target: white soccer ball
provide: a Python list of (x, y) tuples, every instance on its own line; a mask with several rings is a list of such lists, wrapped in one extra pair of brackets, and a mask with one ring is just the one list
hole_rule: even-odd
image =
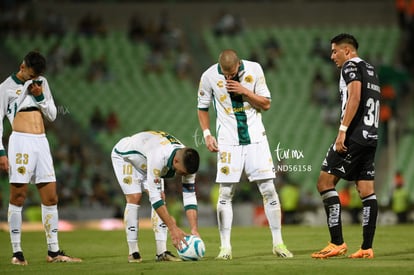
[(182, 249), (180, 250), (177, 249), (177, 253), (179, 257), (185, 261), (195, 261), (200, 260), (203, 256), (204, 258), (205, 250), (205, 245), (203, 241), (200, 237), (193, 235), (187, 235), (189, 236), (185, 236), (185, 241), (186, 239), (187, 244), (186, 246), (183, 242), (182, 245)]

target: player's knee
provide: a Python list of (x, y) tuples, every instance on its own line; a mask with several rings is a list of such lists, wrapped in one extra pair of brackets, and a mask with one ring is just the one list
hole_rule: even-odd
[(218, 202), (221, 203), (229, 201), (229, 203), (232, 199), (234, 194), (233, 187), (233, 185), (226, 185), (222, 184), (220, 185), (219, 194), (219, 198)]
[(274, 180), (264, 180), (266, 181), (261, 181), (257, 183), (259, 190), (262, 196), (265, 201), (273, 201), (277, 199), (278, 198), (275, 187), (273, 181)]

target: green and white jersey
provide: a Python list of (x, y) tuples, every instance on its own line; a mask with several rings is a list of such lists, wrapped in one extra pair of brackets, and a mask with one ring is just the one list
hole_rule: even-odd
[[(198, 91), (198, 109), (207, 111), (212, 101), (216, 111), (216, 133), (218, 144), (233, 145), (243, 145), (260, 142), (266, 138), (265, 129), (263, 124), (260, 110), (256, 109), (240, 95), (235, 95), (228, 93), (225, 84), (225, 77), (222, 73), (218, 63), (209, 68), (202, 74)], [(238, 81), (245, 87), (256, 94), (264, 97), (271, 98), (270, 92), (267, 86), (263, 70), (259, 63), (245, 60), (242, 60), (238, 74)]]
[[(0, 131), (3, 135), (3, 120), (6, 115), (11, 125), (13, 124), (14, 118), (19, 111), (33, 107), (39, 109), (42, 113), (49, 121), (53, 121), (56, 117), (57, 111), (47, 80), (42, 75), (35, 80), (42, 82), (43, 93), (37, 97), (32, 96), (28, 91), (29, 85), (33, 83), (33, 80), (23, 82), (18, 79), (15, 74), (13, 74), (0, 84)], [(0, 138), (0, 156), (5, 154), (3, 145)]]
[[(171, 178), (175, 176), (175, 171), (173, 167), (173, 160), (177, 150), (185, 147), (177, 138), (165, 132), (159, 131), (144, 131), (129, 137), (122, 138), (114, 147), (112, 153), (122, 157), (126, 162), (131, 163), (136, 170), (141, 174), (146, 176), (150, 200), (152, 204), (153, 204), (161, 200), (160, 192), (161, 188), (162, 178)], [(195, 184), (195, 174), (189, 174), (191, 175), (182, 176), (182, 184), (190, 183)]]

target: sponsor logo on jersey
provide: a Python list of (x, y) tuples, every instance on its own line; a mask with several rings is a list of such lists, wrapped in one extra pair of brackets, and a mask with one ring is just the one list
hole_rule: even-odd
[(380, 92), (381, 90), (379, 85), (373, 84), (369, 82), (367, 82), (367, 88), (371, 90), (373, 90), (377, 92)]
[(357, 69), (356, 67), (348, 67), (344, 69), (344, 73), (346, 74), (350, 72), (354, 72), (358, 70)]
[(19, 95), (21, 94), (21, 90), (16, 90), (16, 94)]
[(356, 78), (356, 74), (352, 72), (349, 74), (349, 76), (351, 79), (355, 79)]
[(153, 172), (154, 176), (159, 177), (161, 175), (161, 171), (158, 169), (153, 169)]
[(368, 131), (364, 130), (363, 129), (362, 134), (364, 139), (372, 139), (376, 140), (378, 139), (378, 135), (376, 134), (370, 134)]
[(224, 86), (224, 82), (221, 80), (219, 80), (216, 85), (220, 88), (223, 88)]
[(221, 95), (219, 99), (221, 101), (219, 102), (224, 102), (226, 100), (227, 96), (228, 95), (223, 94), (225, 95)]

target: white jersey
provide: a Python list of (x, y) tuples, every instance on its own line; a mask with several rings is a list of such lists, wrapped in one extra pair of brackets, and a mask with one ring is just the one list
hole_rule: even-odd
[[(42, 95), (35, 97), (29, 93), (28, 86), (33, 83), (33, 80), (23, 82), (18, 79), (15, 74), (6, 79), (3, 83), (0, 84), (0, 131), (3, 135), (3, 120), (6, 115), (11, 124), (13, 124), (15, 115), (20, 111), (31, 107), (38, 108), (49, 121), (55, 120), (57, 114), (57, 110), (46, 78), (41, 76), (36, 79), (36, 81), (42, 81), (42, 87), (43, 91)], [(4, 151), (4, 147), (0, 139), (0, 150)]]
[[(252, 106), (239, 95), (234, 96), (227, 92), (225, 85), (225, 78), (221, 71), (219, 64), (214, 64), (202, 74), (198, 92), (198, 109), (207, 111), (211, 103), (214, 99), (214, 106), (217, 113), (216, 126), (216, 132), (218, 144), (233, 145), (243, 145), (260, 142), (266, 139), (266, 135), (264, 126), (262, 122), (261, 112)], [(239, 68), (238, 79), (243, 86), (256, 94), (270, 99), (271, 95), (266, 83), (264, 73), (259, 63), (243, 60)]]
[[(177, 150), (185, 147), (177, 138), (167, 133), (160, 131), (148, 131), (144, 132), (141, 132), (132, 136), (123, 138), (114, 146), (112, 154), (115, 154), (121, 157), (126, 161), (132, 164), (136, 170), (142, 174), (147, 175), (148, 190), (151, 203), (153, 204), (161, 200), (160, 192), (162, 180), (164, 178), (170, 178), (175, 176), (175, 171), (173, 168), (173, 160)], [(182, 183), (195, 183), (195, 174), (189, 174), (191, 175), (182, 176)]]

